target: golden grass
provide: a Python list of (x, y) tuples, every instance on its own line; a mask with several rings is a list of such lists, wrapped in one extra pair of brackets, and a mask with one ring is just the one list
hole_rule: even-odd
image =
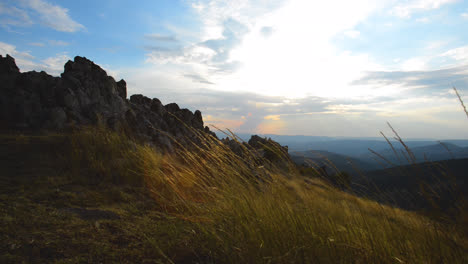
[(279, 169), (273, 163), (263, 167), (254, 161), (258, 158), (252, 149), (247, 157), (240, 158), (218, 142), (208, 137), (203, 139), (206, 148), (200, 148), (196, 151), (181, 151), (172, 156), (160, 156), (147, 147), (142, 147), (142, 171), (150, 189), (158, 203), (167, 205), (167, 213), (193, 223), (195, 236), (189, 248), (197, 258), (223, 263), (461, 263), (468, 261), (467, 240), (454, 228), (442, 225), (418, 214), (389, 207), (342, 192), (317, 179), (307, 179), (290, 170), (286, 171)]
[[(87, 128), (65, 135), (42, 136), (35, 139), (54, 146), (51, 152), (55, 154), (54, 162), (48, 164), (58, 175), (79, 186), (96, 186), (96, 191), (89, 192), (87, 206), (93, 203), (122, 215), (122, 220), (114, 220), (107, 223), (118, 231), (108, 232), (107, 236), (119, 235), (119, 239), (141, 242), (132, 245), (131, 249), (114, 252), (118, 239), (105, 238), (101, 244), (92, 243), (95, 259), (132, 259), (118, 254), (131, 254), (141, 260), (148, 256), (165, 263), (404, 263), (468, 263), (468, 238), (454, 226), (447, 226), (416, 213), (393, 208), (343, 192), (316, 178), (303, 177), (291, 166), (284, 166), (264, 160), (252, 149), (243, 145), (245, 156), (241, 158), (209, 135), (198, 134), (201, 145), (193, 145), (190, 150), (181, 148), (173, 154), (160, 154), (152, 146), (137, 144), (125, 136), (100, 128)], [(108, 190), (125, 190), (126, 186), (142, 186), (151, 198), (145, 205), (132, 206), (140, 201), (130, 192)], [(7, 230), (20, 227), (24, 221), (10, 221), (18, 212), (12, 209), (14, 213), (6, 214), (2, 221), (9, 223)], [(62, 202), (61, 206), (79, 205), (72, 192), (61, 198), (72, 202)], [(82, 237), (100, 239), (94, 228), (85, 228)], [(31, 144), (31, 136), (16, 137), (16, 144), (25, 145)], [(46, 221), (50, 216), (44, 214), (38, 221)], [(57, 247), (67, 247), (56, 238)], [(42, 227), (30, 227), (31, 232), (35, 232)], [(47, 182), (58, 182), (57, 178), (49, 178)], [(32, 197), (52, 196), (41, 193)], [(118, 200), (119, 204), (111, 204), (112, 199)], [(74, 249), (60, 249), (66, 252)], [(99, 254), (109, 256), (100, 258)], [(110, 202), (102, 203), (106, 198)]]

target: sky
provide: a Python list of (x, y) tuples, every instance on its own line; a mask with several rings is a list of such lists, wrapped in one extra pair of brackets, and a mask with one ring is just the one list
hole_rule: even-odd
[(0, 55), (13, 55), (21, 71), (44, 71), (59, 77), (65, 63), (78, 55), (87, 57), (102, 67), (117, 80), (126, 79), (129, 94), (142, 94), (160, 99), (164, 104), (175, 102), (184, 108), (202, 111), (205, 123), (223, 129), (228, 128), (235, 132), (290, 135), (365, 137), (379, 136), (380, 130), (389, 135), (388, 121), (403, 138), (468, 139), (468, 120), (452, 88), (456, 87), (468, 105), (468, 2), (453, 0), (356, 0), (352, 1), (270, 0), (140, 0), (90, 0), (70, 1), (48, 0), (0, 0)]

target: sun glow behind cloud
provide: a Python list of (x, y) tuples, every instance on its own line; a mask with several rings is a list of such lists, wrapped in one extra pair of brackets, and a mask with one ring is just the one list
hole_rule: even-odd
[[(350, 1), (290, 1), (277, 10), (263, 15), (250, 22), (250, 32), (243, 37), (242, 41), (230, 54), (229, 61), (238, 61), (242, 65), (238, 71), (228, 76), (213, 76), (217, 85), (213, 88), (230, 91), (255, 91), (262, 94), (283, 96), (293, 98), (309, 96), (345, 97), (369, 95), (369, 90), (364, 87), (355, 87), (351, 89), (349, 85), (352, 81), (360, 78), (364, 71), (382, 69), (366, 54), (356, 54), (349, 51), (339, 51), (332, 43), (332, 38), (339, 34), (344, 34), (350, 30), (358, 23), (366, 18), (377, 7), (372, 0)], [(271, 33), (267, 36), (261, 31), (265, 28), (271, 28)]]
[[(359, 25), (367, 23), (372, 16), (378, 15), (408, 19), (422, 10), (433, 10), (451, 2), (410, 1), (406, 4), (389, 1), (304, 1), (294, 0), (278, 1), (267, 9), (265, 1), (234, 0), (229, 2), (213, 1), (198, 1), (192, 6), (202, 21), (199, 40), (187, 46), (175, 56), (162, 52), (158, 58), (155, 52), (149, 54), (149, 61), (158, 65), (165, 64), (167, 68), (176, 65), (178, 70), (183, 68), (191, 74), (180, 75), (181, 81), (190, 86), (184, 78), (191, 78), (191, 82), (200, 83), (214, 92), (243, 95), (248, 111), (226, 97), (223, 102), (240, 110), (227, 113), (225, 108), (217, 108), (208, 120), (219, 125), (225, 125), (237, 131), (246, 132), (295, 134), (290, 128), (300, 120), (302, 126), (308, 126), (305, 119), (331, 127), (326, 132), (333, 135), (332, 130), (342, 126), (338, 120), (352, 128), (351, 121), (358, 123), (365, 121), (368, 127), (380, 120), (383, 124), (386, 120), (402, 118), (415, 121), (419, 116), (433, 124), (445, 124), (442, 117), (433, 114), (438, 111), (457, 111), (452, 107), (438, 107), (427, 109), (428, 105), (436, 105), (437, 96), (428, 95), (423, 104), (415, 104), (422, 99), (404, 100), (414, 91), (428, 88), (423, 77), (410, 71), (430, 71), (439, 69), (430, 65), (433, 61), (442, 58), (451, 58), (455, 61), (463, 60), (465, 50), (460, 48), (438, 55), (392, 58), (390, 64), (380, 61), (367, 50), (345, 49), (341, 43), (368, 37), (359, 30)], [(278, 97), (272, 101), (257, 101), (246, 96), (251, 93), (269, 97)], [(439, 41), (428, 44), (427, 49), (432, 53), (447, 45)], [(388, 30), (388, 21), (376, 25), (373, 31)], [(302, 129), (304, 134), (319, 133), (316, 128)], [(365, 126), (359, 127), (353, 126), (358, 136)], [(392, 23), (392, 27), (398, 27), (398, 19)], [(396, 71), (406, 76), (400, 80)], [(455, 76), (448, 72), (444, 77)]]

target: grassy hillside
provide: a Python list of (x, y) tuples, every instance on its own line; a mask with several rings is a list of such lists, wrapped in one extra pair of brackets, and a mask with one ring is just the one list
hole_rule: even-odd
[(411, 212), (389, 207), (339, 191), (316, 178), (299, 176), (293, 166), (279, 169), (252, 153), (249, 157), (241, 159), (215, 140), (203, 138), (204, 145), (196, 151), (181, 150), (176, 153), (162, 155), (149, 146), (142, 145), (121, 135), (98, 128), (89, 128), (69, 134), (28, 135), (6, 134), (0, 136), (0, 213), (0, 263), (110, 263), (114, 262), (125, 263), (468, 263), (468, 244), (466, 228), (466, 214), (448, 224)]
[[(449, 211), (453, 206), (458, 206), (457, 201), (466, 201), (468, 197), (468, 192), (466, 168), (468, 163), (468, 159), (453, 159), (444, 161), (420, 163), (411, 165), (399, 166), (387, 169), (363, 172), (363, 177), (356, 177), (354, 186), (357, 192), (363, 191), (370, 195), (375, 194), (376, 198), (397, 205), (401, 208), (417, 210), (425, 209), (431, 209), (435, 205), (442, 210)], [(366, 186), (366, 190), (359, 190), (361, 186)]]

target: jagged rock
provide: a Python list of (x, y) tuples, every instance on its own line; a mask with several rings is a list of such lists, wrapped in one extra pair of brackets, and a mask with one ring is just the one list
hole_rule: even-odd
[(274, 164), (277, 168), (288, 169), (293, 162), (290, 157), (288, 153), (288, 146), (282, 146), (277, 142), (269, 138), (263, 138), (257, 135), (253, 135), (248, 142), (227, 138), (221, 140), (224, 144), (230, 148), (234, 153), (243, 158), (254, 159), (264, 165), (267, 160), (270, 164)]
[(194, 127), (198, 129), (204, 129), (203, 122), (203, 120), (201, 112), (198, 110), (197, 109), (194, 113), (194, 117), (192, 121), (193, 128)]
[[(233, 152), (239, 156), (243, 157), (244, 155), (244, 149), (241, 144), (243, 144), (242, 143), (233, 139), (231, 139), (228, 137), (224, 139), (222, 139), (222, 141), (223, 143), (230, 148)], [(245, 145), (245, 142), (244, 143)]]
[(14, 58), (9, 55), (6, 55), (5, 59), (4, 57), (0, 55), (0, 71), (1, 73), (10, 74), (20, 73), (19, 69), (16, 65)]
[(149, 107), (151, 103), (151, 99), (140, 94), (135, 94), (130, 97), (130, 102), (141, 106), (145, 106)]
[(117, 85), (117, 90), (119, 95), (122, 99), (126, 99), (127, 97), (127, 92), (126, 83), (122, 78), (120, 81), (116, 83)]
[(197, 132), (208, 133), (215, 137), (217, 136), (203, 125), (203, 120), (200, 110), (193, 113), (187, 109), (180, 109), (177, 104), (171, 103), (164, 106), (157, 98), (151, 99), (142, 95), (132, 95), (128, 101), (127, 96), (126, 83), (123, 79), (117, 82), (101, 68), (86, 58), (77, 56), (74, 60), (66, 63), (61, 77), (53, 77), (44, 72), (31, 72), (21, 73), (10, 55), (4, 57), (0, 55), (0, 81), (2, 85), (0, 89), (0, 129), (29, 131), (44, 130), (61, 130), (84, 125), (94, 125), (100, 122), (112, 129), (123, 129), (128, 131), (139, 139), (150, 143), (169, 151), (175, 148), (170, 139), (175, 138), (179, 144), (188, 145), (192, 142), (197, 142)]
[(248, 142), (249, 145), (256, 149), (271, 149), (272, 152), (276, 152), (281, 153), (288, 152), (288, 147), (286, 146), (282, 146), (278, 143), (270, 138), (263, 138), (257, 135), (253, 135)]
[(248, 142), (248, 144), (259, 152), (262, 156), (268, 160), (275, 162), (280, 161), (288, 156), (288, 146), (282, 146), (277, 142), (269, 138), (263, 138), (257, 135), (253, 135)]
[(157, 114), (161, 116), (164, 116), (162, 115), (166, 114), (166, 110), (160, 100), (156, 98), (153, 98), (151, 102), (151, 104), (150, 109)]
[(168, 104), (164, 106), (167, 111), (173, 113), (178, 112), (180, 110), (179, 106), (175, 103), (171, 103), (169, 104)]

